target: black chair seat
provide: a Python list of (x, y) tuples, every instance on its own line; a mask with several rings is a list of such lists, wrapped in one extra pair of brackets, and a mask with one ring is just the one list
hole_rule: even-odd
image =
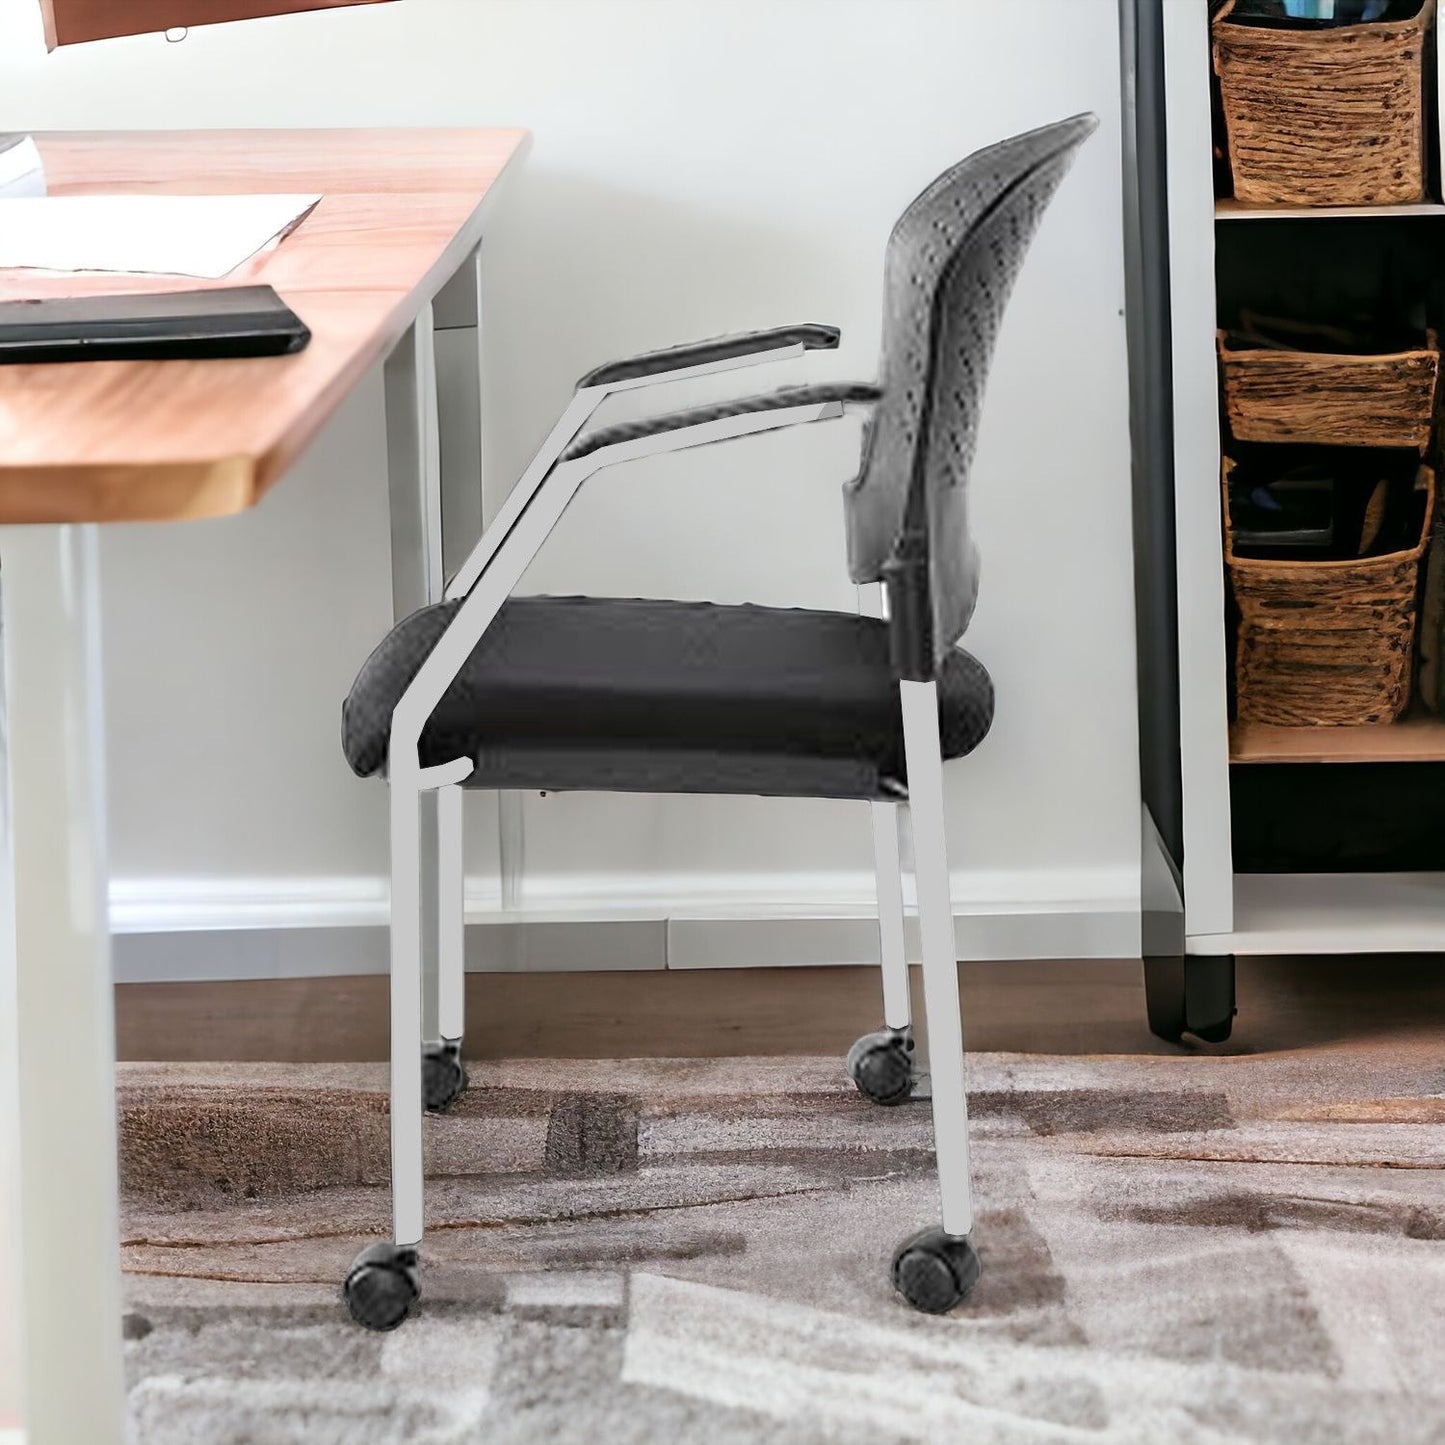
[[(631, 599), (517, 597), (508, 600), (435, 710), (420, 742), (423, 767), (470, 756), (476, 765), (465, 787), (487, 788), (760, 794), (765, 796), (887, 798), (907, 792), (899, 693), (890, 669), (888, 629), (883, 621), (843, 613)], [(392, 710), (459, 605), (451, 601), (422, 609), (395, 626), (362, 668), (343, 707), (344, 751), (353, 770), (363, 777), (385, 769)], [(938, 675), (943, 756), (966, 755), (986, 736), (994, 711), (991, 681), (980, 662), (955, 648)]]

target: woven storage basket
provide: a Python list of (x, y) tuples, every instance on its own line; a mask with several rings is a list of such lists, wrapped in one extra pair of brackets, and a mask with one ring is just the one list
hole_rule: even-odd
[(1426, 348), (1381, 355), (1358, 355), (1263, 349), (1231, 350), (1224, 331), (1217, 333), (1226, 411), (1232, 434), (1241, 441), (1314, 443), (1381, 447), (1410, 446), (1424, 453), (1431, 438), (1440, 358), (1436, 336), (1430, 332)]
[(1233, 461), (1224, 459), (1225, 559), (1240, 616), (1235, 663), (1237, 717), (1243, 720), (1286, 726), (1352, 725), (1394, 721), (1409, 702), (1420, 567), (1431, 530), (1435, 493), (1434, 473), (1421, 465), (1417, 484), (1427, 492), (1419, 544), (1408, 550), (1355, 561), (1286, 561), (1236, 557), (1234, 550), (1228, 490)]
[(1212, 22), (1214, 67), (1219, 78), (1236, 200), (1251, 204), (1368, 206), (1421, 201), (1425, 195), (1425, 138), (1422, 52), (1435, 0), (1425, 0), (1418, 15), (1406, 21), (1371, 23), (1316, 30), (1270, 28), (1230, 22), (1231, 0)]

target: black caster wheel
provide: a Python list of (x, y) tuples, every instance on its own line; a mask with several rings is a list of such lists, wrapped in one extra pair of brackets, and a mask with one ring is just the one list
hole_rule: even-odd
[(358, 1324), (375, 1331), (391, 1331), (401, 1324), (420, 1295), (418, 1254), (415, 1248), (399, 1247), (388, 1242), (371, 1245), (356, 1258), (343, 1284), (343, 1293), (350, 1315)]
[(1230, 1037), (1235, 1012), (1235, 957), (1191, 955), (1185, 957), (1145, 958), (1144, 963), (1146, 1002), (1149, 1026), (1155, 1035), (1170, 1042), (1179, 1042), (1186, 1031), (1209, 1043), (1222, 1043)]
[(910, 1030), (897, 1031), (885, 1029), (863, 1036), (851, 1048), (846, 1059), (846, 1069), (860, 1092), (873, 1102), (889, 1106), (903, 1103), (911, 1096), (915, 1083), (913, 1059), (914, 1043)]
[(468, 1087), (468, 1078), (460, 1057), (460, 1045), (456, 1043), (444, 1043), (438, 1047), (429, 1047), (423, 1050), (423, 1092), (424, 1108), (430, 1112), (442, 1112), (449, 1108)]
[(892, 1267), (892, 1280), (895, 1289), (917, 1310), (932, 1314), (944, 1314), (964, 1302), (982, 1273), (978, 1256), (967, 1237), (949, 1235), (940, 1228), (929, 1228), (907, 1239), (897, 1248)]

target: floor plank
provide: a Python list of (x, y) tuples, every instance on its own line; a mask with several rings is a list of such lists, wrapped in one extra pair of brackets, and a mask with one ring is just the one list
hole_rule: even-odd
[[(475, 1057), (703, 1057), (809, 1054), (839, 1050), (880, 1021), (879, 979), (872, 968), (828, 968), (468, 975), (468, 1055)], [(118, 1053), (123, 1060), (266, 1060), (302, 1062), (376, 1060), (388, 1056), (385, 976), (122, 985), (117, 988)], [(1422, 1043), (1445, 1029), (1445, 959), (1431, 955), (1239, 960), (1239, 1017), (1228, 1045), (1185, 1045), (1199, 1052), (1241, 1053), (1348, 1046), (1364, 1040)], [(960, 965), (966, 1037), (970, 1050), (1066, 1054), (1170, 1051), (1147, 1032), (1139, 962), (1050, 960), (1037, 962), (976, 962)]]

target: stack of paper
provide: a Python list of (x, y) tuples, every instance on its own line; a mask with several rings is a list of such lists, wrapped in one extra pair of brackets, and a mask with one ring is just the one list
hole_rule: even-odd
[(12, 133), (0, 133), (0, 197), (33, 197), (44, 196), (46, 192), (45, 176), (42, 161), (34, 141), (28, 135)]
[(143, 194), (64, 196), (35, 199), (0, 199), (0, 268), (21, 267), (70, 272), (93, 271), (178, 275), (212, 279), (222, 277), (263, 248), (280, 240), (319, 202), (318, 194), (179, 196)]

